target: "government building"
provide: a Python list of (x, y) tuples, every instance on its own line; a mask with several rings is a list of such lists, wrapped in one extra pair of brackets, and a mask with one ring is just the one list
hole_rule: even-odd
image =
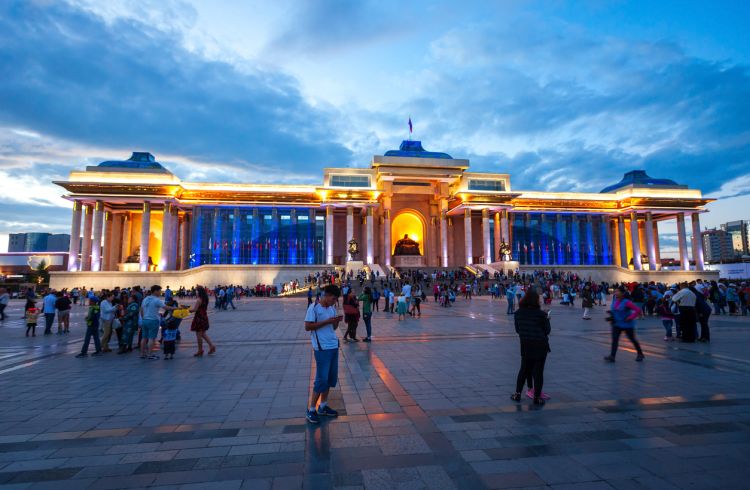
[[(685, 277), (712, 277), (716, 274), (705, 271), (699, 218), (709, 200), (696, 190), (667, 179), (653, 178), (639, 170), (626, 173), (622, 179), (597, 193), (549, 192), (513, 189), (510, 173), (471, 172), (468, 160), (425, 150), (419, 141), (406, 140), (396, 149), (374, 156), (368, 168), (325, 168), (320, 185), (286, 185), (186, 182), (166, 169), (149, 153), (136, 152), (127, 160), (106, 161), (69, 174), (68, 180), (55, 182), (67, 191), (65, 198), (73, 202), (68, 271), (52, 273), (52, 287), (103, 287), (159, 284), (172, 286), (223, 283), (275, 283), (333, 266), (366, 268), (382, 274), (393, 268), (428, 269), (467, 267), (476, 271), (496, 271), (546, 269), (576, 270), (598, 280), (655, 280)], [(677, 220), (680, 271), (660, 271), (659, 222)], [(689, 220), (694, 240), (688, 243), (685, 223)]]

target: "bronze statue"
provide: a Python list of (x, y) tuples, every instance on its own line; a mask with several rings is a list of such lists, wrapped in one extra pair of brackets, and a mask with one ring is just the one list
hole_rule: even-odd
[(401, 255), (421, 255), (419, 243), (409, 238), (407, 234), (404, 234), (404, 237), (396, 242), (395, 248), (394, 255), (398, 256)]
[(502, 261), (507, 261), (511, 260), (511, 255), (512, 251), (510, 246), (505, 242), (503, 241), (500, 245), (499, 250), (499, 254), (501, 258)]
[(359, 255), (359, 248), (358, 243), (353, 237), (348, 243), (348, 251), (352, 260), (356, 260), (358, 255)]

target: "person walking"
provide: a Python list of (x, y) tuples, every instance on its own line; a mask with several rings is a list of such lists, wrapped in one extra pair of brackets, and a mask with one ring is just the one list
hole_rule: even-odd
[(44, 335), (48, 335), (52, 334), (52, 327), (54, 323), (55, 313), (55, 305), (57, 298), (53, 291), (49, 288), (47, 292), (43, 299), (43, 312), (45, 320), (45, 326)]
[(550, 351), (548, 338), (551, 331), (551, 327), (548, 314), (541, 310), (539, 295), (534, 288), (529, 288), (519, 303), (519, 309), (514, 314), (515, 329), (519, 336), (521, 351), (521, 364), (516, 381), (516, 389), (511, 399), (518, 402), (521, 398), (521, 392), (527, 379), (532, 376), (534, 390), (533, 401), (534, 405), (545, 405), (545, 398), (542, 392), (544, 367), (547, 355)]
[(79, 358), (83, 358), (87, 356), (88, 348), (93, 336), (95, 351), (91, 356), (98, 356), (102, 354), (99, 336), (100, 311), (99, 306), (99, 299), (93, 295), (88, 296), (88, 312), (85, 318), (87, 328), (81, 352), (74, 357)]
[(583, 312), (582, 319), (587, 320), (591, 320), (589, 313), (594, 303), (593, 294), (589, 286), (586, 286), (583, 290), (581, 294)]
[(191, 331), (195, 332), (198, 346), (198, 350), (193, 357), (200, 357), (204, 355), (203, 346), (204, 340), (209, 346), (209, 355), (214, 354), (216, 350), (215, 346), (211, 341), (206, 332), (209, 328), (209, 322), (207, 313), (208, 301), (208, 295), (204, 286), (197, 286), (197, 301), (189, 311), (195, 313), (191, 326)]
[(615, 298), (612, 303), (610, 311), (611, 315), (610, 319), (612, 332), (611, 350), (610, 355), (604, 357), (604, 361), (615, 363), (615, 358), (618, 347), (620, 335), (624, 332), (629, 339), (633, 344), (637, 352), (636, 361), (641, 362), (645, 357), (640, 345), (635, 336), (635, 320), (642, 315), (642, 310), (627, 297), (627, 290), (623, 285), (615, 290)]
[(372, 300), (373, 295), (369, 287), (365, 287), (363, 292), (358, 298), (362, 303), (362, 315), (364, 323), (365, 323), (367, 336), (362, 340), (365, 342), (371, 342), (371, 338), (372, 328), (371, 324), (372, 318), (372, 305), (376, 304), (376, 302)]
[(4, 311), (8, 305), (10, 300), (10, 296), (6, 288), (0, 288), (0, 321), (4, 321), (6, 318)]
[(347, 330), (343, 338), (345, 340), (357, 342), (359, 341), (356, 337), (356, 332), (360, 315), (357, 298), (354, 293), (354, 291), (350, 288), (346, 295), (343, 303), (343, 307), (345, 315), (344, 319), (347, 325)]
[(513, 286), (509, 286), (506, 290), (506, 297), (508, 304), (506, 314), (510, 315), (515, 313), (515, 289)]
[(57, 334), (60, 335), (69, 333), (70, 313), (72, 302), (63, 292), (59, 291), (56, 295), (55, 307), (57, 311), (58, 319), (58, 325)]
[(315, 379), (305, 416), (308, 422), (315, 424), (319, 423), (319, 416), (337, 417), (339, 413), (327, 405), (330, 389), (337, 385), (338, 369), (339, 343), (335, 331), (342, 320), (342, 316), (337, 314), (335, 306), (341, 293), (338, 287), (332, 284), (325, 287), (320, 302), (309, 306), (304, 321), (305, 331), (309, 332), (315, 360)]

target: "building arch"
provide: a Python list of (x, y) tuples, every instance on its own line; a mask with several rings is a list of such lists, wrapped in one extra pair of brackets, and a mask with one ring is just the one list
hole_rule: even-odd
[(391, 220), (391, 255), (395, 252), (396, 243), (406, 234), (420, 245), (421, 256), (427, 256), (427, 222), (422, 213), (415, 209), (409, 208), (403, 208), (398, 211)]

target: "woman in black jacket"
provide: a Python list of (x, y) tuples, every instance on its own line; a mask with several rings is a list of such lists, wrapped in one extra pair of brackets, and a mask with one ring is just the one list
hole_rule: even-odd
[(521, 347), (521, 364), (516, 383), (516, 391), (510, 398), (515, 401), (520, 401), (522, 388), (527, 377), (532, 376), (534, 383), (534, 396), (533, 401), (535, 405), (544, 405), (545, 401), (542, 397), (543, 373), (547, 354), (550, 350), (548, 340), (551, 329), (548, 314), (541, 310), (539, 295), (532, 286), (526, 293), (519, 303), (519, 308), (515, 313), (514, 319), (516, 332), (519, 334)]

